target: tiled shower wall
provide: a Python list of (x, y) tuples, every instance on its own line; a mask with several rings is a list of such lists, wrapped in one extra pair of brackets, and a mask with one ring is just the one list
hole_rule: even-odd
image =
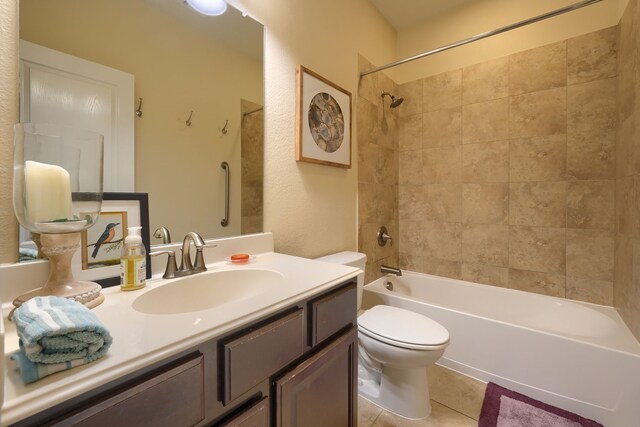
[[(241, 122), (241, 234), (263, 232), (263, 174), (264, 152), (264, 114), (262, 110), (256, 111), (263, 106), (242, 99), (241, 104), (242, 117)], [(248, 111), (253, 113), (245, 115)]]
[(379, 89), (394, 84), (380, 73), (362, 79), (358, 102), (360, 249), (373, 256), (374, 263), (396, 256), (374, 247), (370, 240), (384, 215), (393, 220), (393, 158), (398, 154), (398, 229), (391, 232), (398, 236), (400, 268), (506, 287), (605, 304), (613, 303), (614, 261), (614, 228), (615, 150), (617, 115), (617, 26), (597, 32), (401, 85), (398, 93), (406, 99), (394, 112), (398, 114), (398, 151), (394, 152), (390, 126), (384, 126), (393, 116), (381, 116), (391, 110), (380, 107)]
[(618, 63), (619, 75), (618, 98), (619, 111), (618, 118), (618, 139), (616, 149), (617, 168), (616, 189), (616, 243), (615, 247), (616, 273), (614, 292), (614, 304), (636, 337), (640, 340), (640, 79), (638, 67), (640, 43), (640, 32), (638, 28), (640, 21), (640, 12), (637, 0), (630, 0), (619, 26), (619, 54)]
[[(383, 73), (376, 73), (361, 78), (356, 106), (357, 111), (358, 169), (358, 250), (367, 254), (366, 284), (380, 276), (380, 265), (387, 264), (393, 266), (398, 266), (398, 141), (397, 114), (402, 105), (395, 109), (389, 108), (390, 102), (389, 96), (382, 100), (381, 93), (385, 91), (397, 96), (399, 87)], [(377, 234), (379, 227), (385, 225), (392, 240), (382, 247), (377, 244)], [(371, 64), (363, 58), (359, 58), (359, 72), (373, 68)]]

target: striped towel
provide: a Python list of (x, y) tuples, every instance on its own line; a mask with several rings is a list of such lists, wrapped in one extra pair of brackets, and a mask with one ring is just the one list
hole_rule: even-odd
[(94, 313), (78, 302), (69, 299), (57, 297), (36, 297), (27, 301), (15, 310), (13, 317), (20, 340), (20, 349), (10, 357), (19, 363), (24, 383), (30, 383), (50, 374), (85, 364), (101, 358), (107, 351), (113, 339)]

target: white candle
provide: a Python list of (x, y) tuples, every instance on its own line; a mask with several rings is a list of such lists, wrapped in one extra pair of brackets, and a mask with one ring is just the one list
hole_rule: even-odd
[(71, 217), (71, 201), (70, 178), (69, 174), (63, 167), (32, 161), (25, 161), (25, 206), (27, 216), (31, 223), (51, 221), (69, 218)]

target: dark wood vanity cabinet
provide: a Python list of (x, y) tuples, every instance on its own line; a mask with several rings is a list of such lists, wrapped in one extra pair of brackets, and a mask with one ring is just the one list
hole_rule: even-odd
[(15, 426), (171, 426), (231, 426), (235, 427), (290, 426), (310, 427), (319, 426), (344, 427), (357, 425), (357, 363), (356, 284), (355, 278), (308, 300), (301, 301), (259, 320), (80, 396), (18, 422)]

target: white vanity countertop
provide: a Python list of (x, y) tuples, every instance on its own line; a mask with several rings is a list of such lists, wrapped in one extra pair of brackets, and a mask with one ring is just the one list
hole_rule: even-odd
[[(264, 269), (277, 271), (284, 276), (283, 286), (272, 292), (229, 303), (206, 310), (188, 313), (155, 315), (139, 313), (132, 308), (132, 302), (141, 295), (170, 281), (155, 279), (147, 281), (147, 286), (141, 290), (123, 293), (117, 286), (103, 290), (106, 301), (93, 310), (113, 336), (113, 345), (102, 359), (80, 367), (46, 377), (34, 383), (26, 385), (22, 382), (17, 364), (8, 358), (18, 347), (18, 340), (13, 323), (6, 321), (6, 315), (11, 307), (5, 304), (3, 313), (5, 318), (5, 359), (6, 367), (4, 396), (5, 400), (0, 415), (0, 426), (8, 425), (102, 385), (225, 333), (235, 328), (269, 314), (292, 303), (332, 287), (357, 275), (361, 270), (351, 267), (330, 264), (271, 252), (257, 254), (255, 261), (245, 265), (231, 265), (225, 261), (208, 264), (209, 271), (239, 269)], [(189, 292), (187, 283), (183, 292)]]

